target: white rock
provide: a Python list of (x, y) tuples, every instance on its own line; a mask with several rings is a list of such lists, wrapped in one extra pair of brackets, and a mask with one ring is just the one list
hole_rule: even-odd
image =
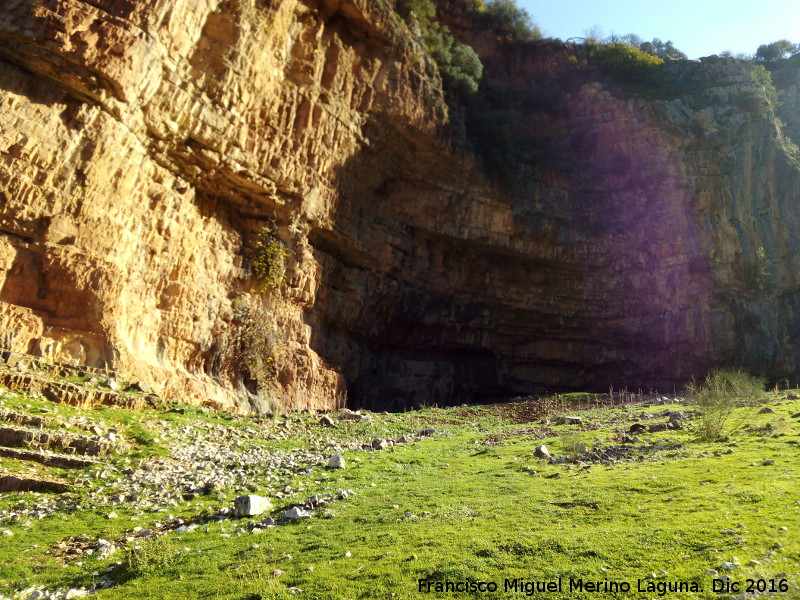
[(234, 499), (234, 516), (239, 517), (252, 516), (261, 514), (273, 508), (270, 500), (261, 496), (251, 494), (238, 497)]
[(327, 464), (328, 468), (345, 468), (345, 459), (338, 453), (331, 456), (328, 460)]
[(288, 510), (283, 513), (284, 518), (293, 519), (297, 519), (310, 518), (312, 514), (298, 507), (294, 507)]

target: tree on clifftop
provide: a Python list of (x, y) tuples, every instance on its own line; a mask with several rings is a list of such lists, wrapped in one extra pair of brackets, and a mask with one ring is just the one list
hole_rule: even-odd
[(759, 46), (756, 53), (756, 59), (761, 62), (768, 63), (773, 63), (790, 57), (796, 54), (800, 53), (800, 45), (793, 44), (791, 41), (784, 39)]
[(533, 41), (543, 37), (539, 27), (534, 22), (528, 11), (518, 6), (514, 0), (492, 0), (485, 4), (485, 13), (491, 18), (494, 28), (505, 37), (512, 41)]

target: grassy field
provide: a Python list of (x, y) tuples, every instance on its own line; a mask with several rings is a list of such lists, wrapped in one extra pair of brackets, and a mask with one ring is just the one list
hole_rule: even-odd
[[(6, 393), (2, 405), (34, 412), (46, 407), (49, 416), (81, 417), (115, 428), (130, 442), (129, 450), (104, 459), (116, 470), (108, 480), (97, 479), (96, 469), (69, 471), (30, 465), (33, 472), (84, 483), (67, 494), (0, 493), (0, 528), (13, 534), (0, 537), (0, 595), (39, 585), (51, 590), (93, 586), (107, 575), (111, 587), (96, 590), (97, 599), (207, 599), (540, 598), (567, 599), (800, 597), (800, 401), (772, 393), (769, 414), (742, 408), (731, 419), (743, 425), (720, 442), (699, 441), (696, 407), (681, 405), (593, 407), (569, 407), (570, 398), (549, 403), (549, 422), (542, 422), (541, 406), (523, 405), (429, 409), (401, 414), (374, 414), (371, 423), (338, 422), (336, 428), (323, 428), (311, 414), (255, 420), (188, 408), (184, 414), (113, 410), (83, 411)], [(251, 480), (168, 506), (143, 508), (132, 501), (111, 505), (95, 502), (98, 486), (114, 495), (125, 485), (123, 471), (168, 457), (184, 431), (226, 431), (226, 442), (282, 454), (301, 448), (332, 453), (334, 448), (407, 435), (410, 441), (374, 451), (345, 450), (346, 469), (328, 470), (320, 463), (279, 470), (253, 469)], [(248, 493), (247, 482), (274, 502), (273, 512), (251, 518), (212, 518), (238, 495)], [(666, 422), (665, 410), (681, 410), (689, 416), (684, 429), (637, 434), (636, 441), (621, 439), (632, 423)], [(120, 547), (111, 555), (58, 556), (58, 542), (88, 547), (101, 537)], [(283, 522), (279, 517), (291, 506), (315, 495), (334, 499), (308, 518)], [(179, 518), (198, 527), (139, 538), (132, 528), (162, 528)], [(10, 515), (45, 501), (61, 504), (60, 509), (40, 519)], [(556, 425), (558, 414), (581, 416), (582, 425)], [(557, 461), (536, 458), (533, 451), (544, 442)], [(269, 514), (277, 520), (277, 525), (250, 529)], [(434, 435), (413, 435), (428, 426), (436, 429)], [(9, 459), (0, 459), (2, 470), (12, 470)]]

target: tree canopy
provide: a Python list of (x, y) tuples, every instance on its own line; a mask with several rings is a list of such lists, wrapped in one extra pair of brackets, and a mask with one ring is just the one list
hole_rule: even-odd
[(612, 35), (605, 41), (612, 44), (622, 42), (641, 51), (664, 60), (687, 59), (687, 55), (675, 47), (671, 39), (665, 42), (658, 38), (655, 38), (651, 41), (645, 40), (636, 34), (631, 33), (622, 36)]
[(788, 40), (784, 39), (759, 46), (756, 53), (756, 60), (765, 63), (772, 63), (784, 60), (796, 54), (800, 53), (800, 44), (795, 44)]
[(484, 5), (484, 11), (491, 19), (495, 29), (510, 40), (517, 41), (530, 41), (542, 38), (542, 34), (538, 26), (534, 22), (528, 11), (518, 6), (514, 0), (491, 0)]

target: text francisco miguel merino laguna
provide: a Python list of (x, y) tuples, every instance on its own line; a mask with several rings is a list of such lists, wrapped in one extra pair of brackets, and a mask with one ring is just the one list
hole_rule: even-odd
[(603, 593), (626, 592), (655, 593), (660, 596), (678, 592), (702, 592), (702, 587), (697, 582), (638, 579), (634, 588), (629, 582), (623, 581), (572, 579), (563, 580), (560, 578), (556, 580), (544, 581), (536, 581), (520, 579), (505, 579), (501, 585), (491, 581), (436, 581), (425, 579), (418, 579), (418, 592), (423, 593), (449, 593), (482, 592), (489, 593), (499, 591), (520, 593), (530, 596), (536, 593), (559, 592), (592, 592)]

